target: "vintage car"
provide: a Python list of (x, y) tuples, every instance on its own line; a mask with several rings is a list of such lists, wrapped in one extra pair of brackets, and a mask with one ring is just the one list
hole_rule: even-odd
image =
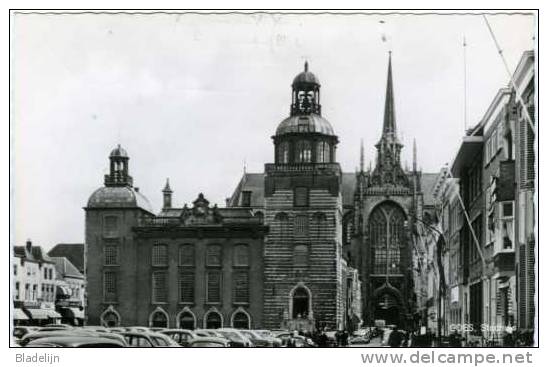
[(240, 330), (231, 328), (220, 328), (215, 330), (225, 338), (229, 339), (232, 347), (254, 347), (253, 342), (247, 337), (240, 332)]
[(198, 336), (191, 330), (185, 329), (166, 329), (168, 330), (163, 330), (159, 332), (168, 336), (178, 343), (180, 345), (184, 347), (188, 345), (189, 341)]
[(27, 344), (26, 347), (38, 348), (59, 347), (70, 347), (93, 348), (125, 347), (126, 345), (123, 341), (97, 336), (92, 336), (73, 335), (69, 336), (54, 336), (37, 339)]
[(150, 335), (150, 333), (145, 332), (125, 331), (127, 332), (116, 332), (116, 334), (122, 335), (126, 342), (128, 347), (158, 347), (154, 341)]
[(151, 333), (146, 333), (150, 336), (156, 347), (180, 347), (180, 345), (174, 340), (169, 336), (165, 334), (156, 332), (149, 332)]

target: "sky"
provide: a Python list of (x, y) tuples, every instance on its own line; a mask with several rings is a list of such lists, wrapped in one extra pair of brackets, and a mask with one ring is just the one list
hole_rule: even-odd
[[(364, 140), (366, 165), (375, 160), (375, 145), (381, 134), (389, 49), (392, 53), (396, 122), (399, 134), (405, 145), (401, 159), (411, 165), (413, 138), (417, 141), (418, 164), (424, 172), (438, 172), (444, 164), (452, 161), (466, 128), (478, 124), (498, 90), (508, 84), (509, 78), (482, 15), (380, 15), (182, 14), (126, 15), (93, 14), (53, 15), (14, 14), (12, 21), (11, 56), (11, 80), (12, 224), (16, 246), (28, 240), (49, 249), (58, 243), (84, 242), (84, 208), (91, 193), (102, 186), (110, 152), (119, 142), (130, 154), (129, 168), (135, 184), (150, 201), (157, 212), (161, 207), (163, 185), (169, 176), (175, 207), (192, 202), (201, 191), (210, 202), (224, 206), (225, 198), (231, 195), (244, 172), (263, 172), (265, 163), (274, 162), (272, 138), (278, 124), (289, 114), (292, 79), (302, 70), (305, 59), (321, 82), (322, 115), (330, 121), (340, 141), (336, 157), (345, 172), (354, 172), (359, 164), (360, 139)], [(491, 15), (487, 16), (512, 72), (524, 51), (534, 48), (535, 20), (532, 15)], [(466, 89), (465, 82), (463, 36), (466, 40)]]

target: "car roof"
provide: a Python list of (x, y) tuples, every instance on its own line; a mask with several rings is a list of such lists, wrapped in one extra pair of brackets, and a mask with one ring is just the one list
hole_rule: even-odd
[(212, 342), (222, 343), (224, 344), (228, 342), (228, 340), (224, 338), (214, 337), (197, 337), (190, 341), (190, 343), (209, 341)]
[[(59, 344), (67, 346), (70, 345), (75, 346), (89, 344), (114, 344), (123, 347), (124, 345), (122, 342), (114, 339), (96, 336), (79, 336), (74, 335), (70, 336), (66, 336), (50, 337), (43, 338), (36, 340), (36, 344)], [(33, 341), (26, 345), (30, 347), (34, 346), (33, 345)]]

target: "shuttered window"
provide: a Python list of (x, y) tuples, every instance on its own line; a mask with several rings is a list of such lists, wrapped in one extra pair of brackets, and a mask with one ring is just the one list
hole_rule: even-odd
[(233, 284), (234, 303), (249, 303), (249, 275), (247, 271), (239, 271), (234, 273), (233, 278), (234, 286)]
[(186, 303), (193, 303), (194, 301), (195, 277), (194, 270), (185, 270), (179, 271), (179, 302)]
[(157, 271), (152, 273), (152, 303), (166, 303), (168, 298), (167, 277), (167, 273), (163, 271)]
[(221, 303), (221, 273), (217, 271), (211, 271), (207, 273), (207, 303)]

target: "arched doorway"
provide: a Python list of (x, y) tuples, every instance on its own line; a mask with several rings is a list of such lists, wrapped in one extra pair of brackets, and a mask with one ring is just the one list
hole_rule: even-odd
[(120, 322), (120, 318), (119, 317), (115, 312), (111, 311), (108, 311), (103, 314), (101, 318), (102, 320), (102, 324), (106, 326), (107, 327), (115, 327), (119, 326)]
[(310, 305), (310, 299), (308, 291), (304, 287), (299, 287), (293, 292), (292, 303), (292, 318), (296, 319), (297, 318), (307, 318), (309, 313)]
[(184, 311), (179, 314), (178, 322), (179, 328), (193, 330), (195, 327), (195, 320), (194, 316), (191, 312), (187, 311)]
[(232, 322), (232, 327), (238, 329), (250, 329), (250, 319), (248, 314), (244, 312), (240, 311), (238, 311), (233, 315)]
[(207, 313), (205, 320), (205, 328), (208, 329), (215, 329), (222, 328), (222, 318), (220, 314), (216, 311), (212, 311)]
[(374, 313), (375, 320), (385, 320), (386, 325), (400, 325), (400, 309), (398, 305), (397, 299), (392, 295), (388, 293), (385, 293), (377, 297), (375, 307), (375, 315)]
[(150, 327), (158, 327), (167, 328), (168, 326), (168, 318), (166, 313), (160, 310), (155, 310), (151, 316), (149, 321)]

